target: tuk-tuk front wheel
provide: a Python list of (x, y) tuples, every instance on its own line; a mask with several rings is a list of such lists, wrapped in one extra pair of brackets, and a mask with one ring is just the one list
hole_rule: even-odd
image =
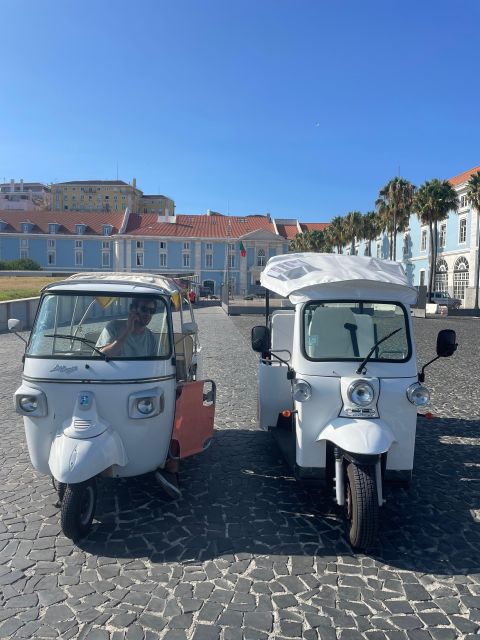
[(90, 530), (95, 511), (97, 495), (96, 482), (94, 477), (83, 482), (74, 484), (67, 484), (62, 501), (61, 512), (61, 525), (64, 535), (69, 538), (74, 542), (87, 535)]
[(364, 548), (373, 545), (377, 535), (379, 516), (379, 508), (376, 481), (375, 465), (361, 465), (351, 462), (347, 465), (346, 504), (349, 542), (352, 546), (358, 548)]

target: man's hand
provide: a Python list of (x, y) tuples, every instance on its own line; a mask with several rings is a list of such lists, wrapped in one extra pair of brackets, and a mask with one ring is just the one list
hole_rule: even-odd
[(138, 320), (139, 320), (140, 316), (139, 312), (135, 310), (131, 310), (128, 315), (126, 329), (125, 333), (126, 335), (130, 335), (135, 329), (135, 325)]

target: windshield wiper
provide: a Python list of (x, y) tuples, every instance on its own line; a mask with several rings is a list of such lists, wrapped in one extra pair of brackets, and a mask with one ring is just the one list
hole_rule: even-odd
[(44, 337), (53, 338), (61, 338), (79, 341), (86, 344), (90, 347), (97, 353), (102, 356), (106, 360), (108, 360), (107, 356), (95, 346), (93, 345), (92, 341), (85, 338), (72, 335), (58, 334), (44, 334)]
[(402, 330), (402, 327), (400, 327), (385, 336), (375, 343), (367, 355), (361, 363), (357, 369), (355, 373), (360, 374), (367, 372), (364, 368), (366, 364), (375, 350), (380, 344), (388, 339), (398, 332)]

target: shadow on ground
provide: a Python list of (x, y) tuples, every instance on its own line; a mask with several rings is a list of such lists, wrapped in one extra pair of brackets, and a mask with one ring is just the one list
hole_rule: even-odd
[[(324, 492), (307, 488), (294, 480), (269, 433), (257, 431), (227, 430), (216, 432), (214, 443), (208, 452), (183, 463), (182, 478), (183, 500), (169, 503), (150, 475), (119, 481), (102, 480), (97, 509), (98, 522), (89, 537), (80, 542), (80, 547), (94, 554), (126, 558), (148, 557), (155, 562), (202, 562), (220, 555), (247, 552), (255, 554), (346, 556), (354, 553), (345, 540), (342, 512)], [(366, 552), (376, 560), (405, 570), (448, 575), (480, 572), (480, 476), (479, 421), (437, 420), (431, 423), (421, 419), (418, 429), (414, 477), (409, 489), (392, 486), (385, 490), (387, 502), (382, 511), (378, 546)]]

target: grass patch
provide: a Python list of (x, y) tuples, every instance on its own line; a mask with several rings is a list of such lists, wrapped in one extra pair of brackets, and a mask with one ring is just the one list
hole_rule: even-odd
[(39, 296), (42, 288), (49, 283), (64, 279), (60, 277), (56, 278), (49, 277), (9, 276), (2, 276), (0, 279), (0, 301), (7, 301), (17, 299), (35, 297)]

